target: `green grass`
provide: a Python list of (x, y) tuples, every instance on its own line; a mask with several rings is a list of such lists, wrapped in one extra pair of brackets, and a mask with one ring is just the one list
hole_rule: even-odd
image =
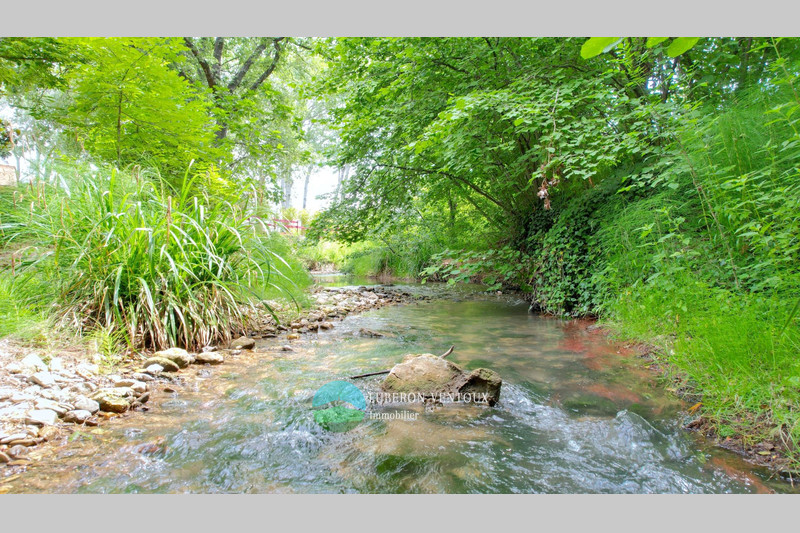
[(694, 392), (702, 395), (702, 412), (721, 436), (740, 435), (746, 446), (764, 440), (783, 442), (791, 453), (796, 454), (800, 436), (800, 369), (800, 327), (794, 322), (797, 299), (787, 294), (742, 294), (711, 286), (688, 273), (627, 289), (609, 307), (608, 319), (623, 336), (655, 343), (671, 368)]
[(12, 276), (8, 273), (0, 272), (0, 338), (10, 335), (27, 340), (32, 340), (40, 337), (46, 333), (49, 329), (47, 313), (48, 303), (52, 301), (52, 295), (49, 286), (36, 277), (28, 275)]
[(344, 264), (352, 246), (347, 244), (334, 241), (321, 240), (313, 242), (302, 242), (298, 247), (298, 256), (309, 270), (339, 270)]
[[(298, 294), (308, 282), (307, 275), (275, 251), (289, 249), (274, 236), (266, 236), (247, 222), (251, 210), (244, 196), (235, 202), (213, 198), (192, 185), (193, 181), (185, 177), (179, 189), (173, 189), (158, 176), (100, 171), (94, 175), (78, 173), (76, 178), (63, 178), (59, 185), (41, 183), (18, 191), (25, 196), (13, 206), (4, 205), (1, 222), (4, 247), (12, 247), (23, 240), (36, 244), (26, 248), (12, 280), (4, 282), (15, 297), (32, 283), (44, 283), (56, 306), (46, 312), (60, 324), (78, 332), (104, 331), (106, 336), (121, 335), (131, 347), (161, 348), (179, 345), (193, 350), (214, 341), (224, 340), (247, 329), (263, 298)], [(4, 312), (20, 323), (39, 311), (13, 303)]]

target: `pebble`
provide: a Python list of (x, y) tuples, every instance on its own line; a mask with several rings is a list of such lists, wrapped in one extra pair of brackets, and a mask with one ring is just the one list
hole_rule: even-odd
[[(172, 362), (180, 368), (184, 368), (193, 362), (194, 357), (185, 350), (177, 347), (173, 347), (166, 350), (159, 351), (154, 353), (151, 359), (165, 359)], [(157, 360), (152, 361), (161, 365), (168, 371), (170, 370), (169, 366), (164, 364)]]
[(34, 410), (30, 412), (25, 420), (26, 424), (39, 425), (54, 425), (58, 420), (58, 416), (55, 411), (47, 409), (41, 409), (39, 410)]
[(51, 359), (49, 366), (50, 371), (56, 372), (60, 372), (64, 370), (63, 364), (63, 360), (59, 357), (55, 357)]
[(76, 371), (91, 374), (97, 374), (99, 371), (99, 367), (97, 364), (89, 363), (81, 363), (76, 366)]
[(69, 410), (62, 406), (58, 403), (52, 400), (41, 398), (43, 399), (36, 400), (35, 404), (35, 408), (41, 410), (50, 410), (54, 411), (57, 415), (62, 416)]
[(152, 365), (157, 365), (161, 366), (163, 371), (170, 372), (176, 372), (182, 367), (177, 363), (167, 358), (153, 356), (146, 360), (143, 365), (145, 369)]
[(164, 370), (164, 367), (158, 364), (151, 364), (145, 368), (145, 372), (153, 376), (157, 376), (161, 374)]
[(0, 463), (8, 463), (11, 461), (11, 457), (4, 452), (2, 451), (0, 451)]
[(233, 341), (232, 340), (230, 347), (233, 349), (253, 349), (255, 346), (255, 340), (247, 337), (241, 337)]
[(122, 379), (115, 382), (114, 384), (116, 388), (124, 387), (129, 388), (136, 393), (141, 394), (147, 391), (148, 387), (146, 383), (137, 380), (129, 379)]
[(73, 401), (73, 406), (75, 410), (80, 410), (87, 411), (93, 414), (100, 410), (100, 406), (98, 402), (84, 396), (80, 396)]
[(46, 441), (52, 439), (60, 434), (60, 429), (56, 426), (44, 426), (40, 432), (40, 437)]
[(43, 371), (33, 374), (29, 379), (34, 383), (43, 387), (48, 388), (57, 384), (53, 376), (50, 372)]
[(92, 413), (86, 410), (75, 410), (67, 412), (64, 417), (64, 421), (72, 423), (83, 423), (92, 416)]
[(32, 370), (36, 372), (43, 371), (47, 371), (47, 366), (42, 360), (36, 353), (31, 353), (22, 360), (21, 363), (22, 367)]
[(28, 453), (28, 449), (27, 446), (21, 445), (16, 445), (8, 448), (8, 455), (15, 459), (26, 457)]
[(210, 364), (214, 365), (218, 364), (222, 364), (224, 361), (223, 355), (218, 353), (212, 352), (205, 352), (197, 355), (195, 361), (196, 364)]
[(100, 394), (94, 398), (99, 402), (100, 410), (104, 412), (119, 413), (127, 411), (130, 405), (127, 400), (112, 393), (106, 393), (108, 389), (99, 391)]
[(37, 440), (33, 438), (26, 438), (14, 440), (8, 443), (9, 447), (22, 446), (27, 447), (32, 446), (37, 443)]
[(2, 439), (0, 439), (0, 445), (8, 444), (9, 443), (15, 440), (18, 440), (23, 439), (28, 437), (28, 433), (17, 433), (5, 437)]

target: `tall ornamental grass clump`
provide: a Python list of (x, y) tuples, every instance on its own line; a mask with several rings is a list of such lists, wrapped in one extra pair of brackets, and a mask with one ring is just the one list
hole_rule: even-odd
[(2, 228), (7, 241), (17, 238), (32, 243), (18, 271), (33, 271), (49, 279), (55, 293), (56, 316), (60, 323), (85, 331), (100, 328), (120, 332), (131, 346), (159, 349), (175, 345), (194, 350), (214, 341), (225, 340), (247, 329), (261, 298), (269, 290), (285, 290), (285, 276), (273, 266), (283, 259), (268, 248), (266, 237), (252, 223), (245, 200), (218, 200), (201, 191), (187, 175), (176, 189), (159, 177), (113, 171), (31, 186), (16, 205), (20, 207), (13, 217), (6, 216)]

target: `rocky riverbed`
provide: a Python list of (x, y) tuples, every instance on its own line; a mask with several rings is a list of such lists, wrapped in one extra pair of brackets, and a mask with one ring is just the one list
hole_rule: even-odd
[(352, 313), (425, 298), (391, 286), (363, 287), (319, 288), (311, 293), (312, 305), (300, 314), (294, 309), (272, 306), (281, 321), (266, 313), (258, 317), (254, 330), (224, 346), (208, 346), (198, 353), (190, 353), (178, 348), (138, 355), (112, 367), (105, 365), (98, 355), (86, 352), (34, 349), (5, 340), (0, 341), (0, 482), (23, 469), (37, 459), (36, 446), (63, 441), (84, 426), (96, 426), (110, 418), (146, 411), (148, 401), (153, 394), (175, 394), (192, 383), (195, 376), (208, 377), (214, 366), (223, 364), (228, 358), (257, 357), (256, 339), (274, 339), (274, 344), (260, 350), (293, 352), (292, 342), (305, 334), (314, 334), (334, 327), (334, 323)]

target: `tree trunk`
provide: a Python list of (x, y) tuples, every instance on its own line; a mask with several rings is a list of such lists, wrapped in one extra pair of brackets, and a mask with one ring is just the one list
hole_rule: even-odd
[(305, 210), (307, 206), (308, 189), (310, 178), (312, 171), (313, 166), (309, 166), (306, 173), (304, 181), (303, 200), (302, 205), (302, 209)]
[(288, 209), (291, 205), (291, 199), (292, 179), (290, 174), (282, 179), (282, 189), (283, 193), (282, 204), (283, 209)]
[(340, 200), (342, 193), (342, 185), (344, 181), (348, 176), (349, 172), (349, 165), (343, 165), (345, 166), (338, 168), (337, 184), (335, 192), (335, 200)]

